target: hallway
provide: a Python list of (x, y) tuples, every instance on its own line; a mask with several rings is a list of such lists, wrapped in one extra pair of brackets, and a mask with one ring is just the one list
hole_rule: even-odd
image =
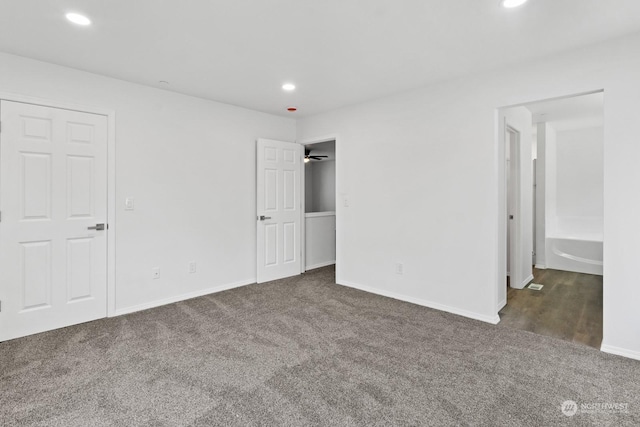
[(520, 290), (509, 288), (507, 298), (508, 303), (499, 313), (501, 319), (500, 326), (523, 330), (557, 338), (567, 341), (584, 344), (599, 349), (602, 341), (602, 276), (547, 269), (548, 270), (534, 269), (534, 283), (545, 285), (542, 290), (536, 291), (525, 288)]

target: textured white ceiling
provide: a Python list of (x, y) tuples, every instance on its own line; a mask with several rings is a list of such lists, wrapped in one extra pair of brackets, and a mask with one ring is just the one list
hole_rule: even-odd
[[(171, 82), (166, 89), (271, 113), (292, 116), (284, 110), (291, 104), (299, 107), (295, 117), (313, 114), (414, 88), (456, 76), (497, 68), (640, 31), (640, 0), (531, 0), (522, 8), (507, 10), (499, 7), (498, 0), (115, 0), (7, 0), (0, 2), (0, 51), (11, 53), (160, 88), (158, 80)], [(68, 10), (86, 13), (95, 22), (90, 28), (72, 26), (63, 17)], [(287, 81), (293, 81), (299, 88), (293, 93), (282, 92), (281, 85)]]

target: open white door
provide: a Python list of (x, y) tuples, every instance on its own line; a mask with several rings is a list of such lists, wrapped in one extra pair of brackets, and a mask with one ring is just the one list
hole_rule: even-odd
[(107, 242), (106, 233), (107, 205), (107, 116), (15, 102), (1, 101), (0, 106), (2, 129), (0, 140), (0, 298), (2, 302), (0, 314), (0, 341), (6, 340), (105, 317), (107, 313)]
[(519, 132), (506, 125), (505, 146), (507, 189), (507, 272), (511, 279), (511, 287), (516, 287), (518, 283), (519, 273), (522, 269), (520, 265), (520, 237), (519, 233), (521, 216), (520, 211), (520, 207), (518, 201), (520, 197), (520, 180), (519, 178), (520, 170)]
[(302, 158), (302, 146), (296, 143), (259, 139), (257, 145), (257, 282), (260, 283), (301, 274), (301, 250), (300, 246), (301, 212), (300, 191), (299, 187)]

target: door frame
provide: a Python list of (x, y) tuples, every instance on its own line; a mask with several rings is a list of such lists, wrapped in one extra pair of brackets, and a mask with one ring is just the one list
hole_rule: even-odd
[(503, 107), (496, 110), (496, 122), (497, 144), (496, 156), (497, 166), (497, 193), (498, 197), (497, 204), (498, 209), (497, 222), (497, 231), (496, 235), (497, 241), (496, 271), (497, 273), (494, 297), (496, 315), (507, 303), (507, 288), (506, 284), (507, 270), (507, 230), (509, 226), (508, 211), (508, 198), (507, 189), (506, 162), (507, 134), (514, 131), (519, 137), (516, 143), (517, 153), (510, 153), (511, 161), (517, 161), (518, 183), (512, 183), (512, 187), (517, 185), (517, 191), (515, 195), (514, 220), (512, 227), (513, 235), (510, 239), (516, 243), (510, 249), (510, 286), (514, 288), (514, 272), (519, 271), (521, 257), (516, 255), (521, 254), (522, 238), (520, 223), (522, 214), (521, 209), (521, 191), (520, 186), (522, 169), (520, 140), (523, 131), (509, 123), (505, 113), (510, 107)]
[[(307, 139), (297, 142), (303, 146), (325, 142), (335, 141), (335, 160), (336, 164), (335, 171), (336, 192), (335, 190), (336, 222), (336, 278), (338, 277), (340, 253), (340, 243), (339, 222), (338, 218), (340, 217), (342, 208), (338, 202), (338, 185), (339, 181), (338, 179), (340, 175), (338, 165), (339, 152), (338, 136), (336, 133)], [(306, 272), (306, 224), (305, 217), (306, 209), (305, 176), (304, 161), (303, 164), (303, 169), (300, 175), (301, 223), (300, 243), (301, 245), (301, 257), (302, 261), (300, 274)], [(303, 152), (302, 162), (304, 160), (304, 149)]]
[(115, 147), (115, 120), (116, 114), (114, 110), (63, 101), (55, 101), (48, 99), (10, 93), (0, 92), (0, 100), (10, 101), (47, 107), (89, 113), (107, 117), (107, 221), (108, 227), (106, 231), (107, 249), (107, 317), (116, 316), (116, 284), (115, 280), (116, 256), (115, 238), (116, 234), (116, 181), (115, 172), (116, 168)]
[[(507, 180), (505, 168), (505, 179), (506, 213), (505, 217), (509, 216), (509, 191), (511, 186), (511, 194), (514, 219), (510, 223), (508, 218), (506, 224), (507, 230), (511, 226), (509, 237), (507, 244), (510, 269), (509, 275), (511, 279), (518, 276), (514, 273), (520, 270), (522, 243), (521, 216), (522, 212), (521, 197), (521, 132), (510, 124), (505, 117), (505, 166), (506, 164), (506, 150), (508, 145), (510, 155), (509, 166), (509, 179)], [(511, 281), (510, 287), (517, 287), (513, 281)], [(512, 137), (516, 140), (512, 142)], [(506, 136), (509, 135), (508, 141)]]
[[(499, 312), (507, 302), (506, 292), (503, 300), (501, 296), (501, 290), (504, 285), (504, 278), (506, 274), (506, 246), (501, 242), (506, 242), (506, 236), (502, 233), (506, 233), (506, 199), (505, 152), (506, 119), (503, 111), (516, 107), (525, 107), (532, 104), (593, 94), (602, 92), (606, 94), (607, 88), (602, 87), (595, 89), (587, 90), (580, 92), (559, 93), (555, 96), (543, 97), (535, 99), (528, 98), (518, 102), (497, 107), (494, 111), (494, 159), (496, 166), (494, 170), (494, 180), (497, 184), (497, 190), (494, 194), (497, 208), (497, 233), (494, 234), (497, 239), (495, 263), (497, 274), (494, 278), (494, 289), (495, 312), (499, 319)], [(606, 320), (603, 308), (603, 328)], [(606, 256), (603, 262), (606, 267)], [(606, 102), (605, 104), (605, 118), (606, 116)], [(605, 211), (604, 218), (608, 217)], [(606, 171), (605, 173), (605, 184), (606, 182)]]

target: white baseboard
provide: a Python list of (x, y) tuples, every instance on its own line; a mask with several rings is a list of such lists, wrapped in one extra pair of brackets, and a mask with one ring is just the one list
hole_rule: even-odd
[(629, 350), (613, 346), (603, 344), (600, 349), (603, 353), (604, 352), (625, 357), (632, 359), (640, 360), (640, 352), (636, 351)]
[(248, 279), (245, 280), (229, 284), (222, 285), (193, 292), (150, 302), (124, 308), (116, 309), (113, 316), (108, 317), (114, 317), (140, 311), (157, 307), (194, 298), (240, 287), (256, 283), (256, 279)]
[(341, 280), (336, 283), (343, 286), (354, 288), (370, 293), (379, 295), (423, 306), (477, 320), (493, 324), (499, 323), (500, 319), (498, 315), (492, 316), (488, 316), (473, 312), (441, 304), (395, 293), (372, 288), (365, 286), (342, 280)]
[(534, 268), (539, 269), (546, 269), (546, 265), (540, 264), (535, 264)]
[(498, 311), (502, 310), (507, 304), (507, 300), (505, 297), (505, 299), (499, 302), (498, 305)]
[(521, 284), (521, 288), (523, 288), (528, 284), (534, 280), (534, 277), (531, 273)]
[(524, 289), (528, 283), (529, 284), (534, 278), (535, 277), (531, 274), (523, 281), (518, 285), (517, 286), (513, 285), (510, 285), (511, 288), (518, 289)]
[(305, 267), (305, 271), (311, 270), (327, 266), (336, 264), (336, 261), (334, 260), (332, 261), (330, 261), (322, 263), (311, 265)]

